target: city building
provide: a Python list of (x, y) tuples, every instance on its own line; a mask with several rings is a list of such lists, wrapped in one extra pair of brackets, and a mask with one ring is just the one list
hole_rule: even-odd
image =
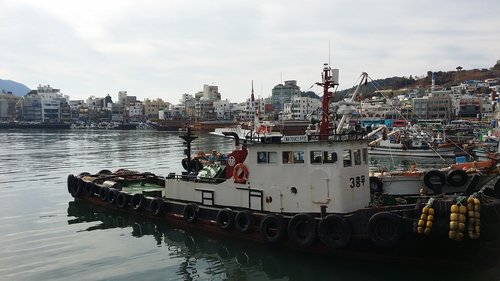
[(285, 103), (291, 103), (292, 97), (298, 95), (300, 92), (300, 88), (297, 84), (297, 80), (287, 80), (284, 84), (279, 84), (272, 88), (272, 105), (276, 111), (282, 111)]

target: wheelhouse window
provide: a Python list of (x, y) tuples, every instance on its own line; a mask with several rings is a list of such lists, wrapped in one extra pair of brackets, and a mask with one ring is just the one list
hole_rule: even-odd
[(343, 151), (343, 163), (344, 167), (348, 167), (352, 166), (351, 151), (350, 149), (347, 149)]
[(322, 164), (335, 163), (337, 160), (337, 156), (336, 152), (332, 151), (311, 151), (310, 154), (310, 160), (311, 164)]
[(260, 164), (277, 163), (277, 153), (275, 152), (270, 152), (261, 151), (257, 152), (257, 163)]
[(366, 164), (364, 165), (368, 164), (368, 152), (367, 148), (363, 148), (363, 164)]
[(283, 159), (282, 160), (283, 163), (286, 164), (293, 164), (304, 163), (304, 152), (302, 151), (284, 151), (282, 154)]
[(321, 151), (311, 151), (310, 154), (311, 164), (322, 164), (323, 162), (323, 152)]
[(337, 158), (337, 153), (333, 151), (324, 151), (323, 154), (323, 163), (333, 163), (337, 162), (338, 156)]
[(361, 150), (358, 149), (353, 151), (354, 165), (361, 165)]

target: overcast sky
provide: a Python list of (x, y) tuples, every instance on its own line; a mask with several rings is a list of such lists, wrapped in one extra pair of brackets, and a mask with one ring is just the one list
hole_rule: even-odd
[[(82, 99), (91, 95), (102, 96), (109, 94), (116, 100), (118, 90), (124, 90), (142, 100), (146, 98), (160, 98), (177, 104), (183, 93), (193, 94), (201, 90), (204, 84), (218, 85), (223, 98), (239, 103), (249, 97), (253, 79), (256, 96), (269, 97), (272, 88), (283, 80), (296, 80), (303, 91), (321, 79), (322, 64), (331, 60), (332, 67), (340, 69), (340, 90), (354, 85), (361, 72), (366, 72), (374, 79), (396, 76), (424, 75), (429, 71), (450, 71), (460, 65), (466, 69), (492, 67), (500, 57), (500, 1), (465, 0), (417, 1), (352, 1), (329, 0), (288, 1), (188, 0), (97, 1), (39, 0), (0, 0), (0, 78), (21, 82), (33, 89), (40, 85), (48, 84), (75, 99)], [(314, 92), (321, 93), (320, 89), (313, 87)]]

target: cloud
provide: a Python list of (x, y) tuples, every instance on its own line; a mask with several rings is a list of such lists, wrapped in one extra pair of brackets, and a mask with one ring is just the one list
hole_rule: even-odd
[(10, 24), (0, 26), (0, 36), (4, 39), (0, 51), (3, 55), (0, 78), (18, 81), (33, 87), (39, 84), (50, 84), (75, 98), (83, 98), (91, 94), (99, 96), (116, 95), (119, 90), (125, 90), (141, 99), (159, 97), (176, 103), (183, 93), (194, 93), (202, 89), (204, 83), (218, 85), (223, 98), (241, 102), (249, 96), (251, 79), (255, 82), (257, 94), (265, 97), (270, 95), (272, 87), (284, 80), (297, 80), (303, 90), (319, 80), (323, 62), (331, 61), (334, 67), (340, 68), (341, 89), (352, 86), (362, 71), (367, 71), (374, 79), (395, 76), (423, 75), (429, 70), (453, 70), (458, 64), (466, 68), (491, 67), (497, 59), (500, 40), (496, 36), (500, 23), (497, 19), (500, 7), (495, 1), (482, 1), (473, 5), (468, 1), (423, 1), (403, 2), (390, 0), (378, 1), (278, 1), (233, 1), (225, 0), (203, 1), (107, 1), (5, 0), (0, 3), (0, 17)]

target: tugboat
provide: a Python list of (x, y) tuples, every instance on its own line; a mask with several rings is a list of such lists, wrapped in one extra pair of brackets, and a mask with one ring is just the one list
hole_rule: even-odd
[[(347, 130), (331, 125), (330, 104), (333, 89), (338, 85), (338, 71), (325, 63), (322, 74), (322, 82), (317, 84), (323, 87), (322, 121), (316, 133), (295, 136), (277, 135), (262, 133), (242, 139), (234, 132), (225, 132), (226, 136), (234, 138), (234, 150), (226, 155), (212, 154), (206, 162), (191, 156), (191, 142), (196, 138), (188, 128), (186, 134), (181, 136), (186, 146), (183, 167), (187, 170), (180, 175), (172, 173), (165, 177), (152, 174), (121, 170), (114, 172), (103, 170), (96, 174), (82, 173), (76, 176), (70, 174), (67, 180), (69, 193), (77, 199), (109, 208), (169, 222), (193, 230), (260, 242), (279, 247), (288, 247), (316, 253), (331, 253), (332, 249), (353, 248), (360, 250), (408, 246), (418, 250), (427, 244), (438, 250), (450, 243), (455, 251), (463, 251), (471, 248), (477, 253), (480, 242), (494, 240), (498, 237), (500, 222), (500, 201), (495, 196), (497, 191), (484, 189), (458, 195), (423, 196), (413, 203), (384, 204), (373, 200), (370, 185), (367, 132), (358, 127)], [(343, 117), (339, 125), (346, 121)], [(455, 243), (464, 240), (468, 243)], [(441, 243), (443, 239), (451, 242)]]

